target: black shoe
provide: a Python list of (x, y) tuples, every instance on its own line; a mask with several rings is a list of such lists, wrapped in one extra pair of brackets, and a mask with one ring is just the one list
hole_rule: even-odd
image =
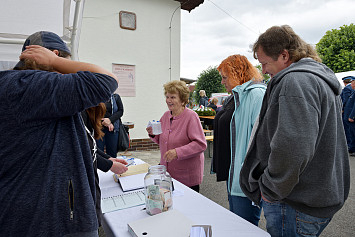
[(355, 152), (351, 153), (349, 153), (349, 155), (355, 157)]

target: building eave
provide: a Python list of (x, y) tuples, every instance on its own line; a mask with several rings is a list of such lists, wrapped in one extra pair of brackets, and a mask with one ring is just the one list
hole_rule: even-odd
[(174, 0), (180, 2), (181, 4), (181, 9), (186, 10), (190, 12), (197, 7), (202, 4), (203, 4), (204, 0)]

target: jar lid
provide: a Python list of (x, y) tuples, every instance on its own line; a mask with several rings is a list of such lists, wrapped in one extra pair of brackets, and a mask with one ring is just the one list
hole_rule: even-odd
[(150, 166), (148, 170), (148, 172), (157, 172), (159, 173), (166, 172), (166, 167), (163, 165), (156, 165), (154, 166)]

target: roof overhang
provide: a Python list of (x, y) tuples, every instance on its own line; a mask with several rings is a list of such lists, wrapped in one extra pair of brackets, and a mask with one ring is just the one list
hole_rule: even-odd
[(174, 0), (180, 2), (181, 4), (181, 9), (186, 10), (190, 12), (192, 10), (197, 7), (205, 1), (203, 0)]
[(180, 78), (180, 81), (184, 81), (186, 84), (190, 84), (196, 82), (196, 80), (185, 78)]

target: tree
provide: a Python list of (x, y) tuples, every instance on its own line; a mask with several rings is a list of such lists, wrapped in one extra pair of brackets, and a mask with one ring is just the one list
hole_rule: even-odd
[(196, 101), (199, 101), (200, 99), (199, 91), (201, 90), (205, 90), (207, 98), (208, 97), (210, 97), (212, 93), (215, 93), (226, 92), (225, 86), (221, 84), (221, 79), (222, 79), (216, 67), (210, 67), (199, 74), (197, 82), (195, 86), (195, 90), (194, 97)]
[(322, 62), (334, 71), (335, 73), (340, 72), (355, 70), (355, 24), (350, 24), (349, 26), (345, 25), (341, 26), (340, 29), (333, 29), (327, 32), (316, 45), (316, 49), (318, 54), (322, 60)]

